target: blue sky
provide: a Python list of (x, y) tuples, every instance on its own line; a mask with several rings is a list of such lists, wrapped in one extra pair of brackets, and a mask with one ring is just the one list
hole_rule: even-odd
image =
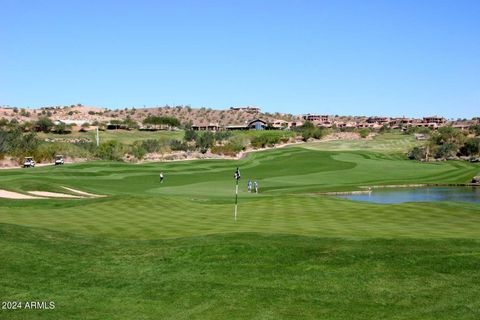
[(227, 108), (233, 106), (256, 105), (269, 112), (316, 113), (359, 115), (419, 116), (437, 114), (450, 118), (480, 116), (480, 1), (418, 1), (401, 0), (343, 1), (112, 1), (44, 1), (0, 0), (0, 105), (37, 107), (80, 103), (113, 108), (186, 104), (196, 107)]

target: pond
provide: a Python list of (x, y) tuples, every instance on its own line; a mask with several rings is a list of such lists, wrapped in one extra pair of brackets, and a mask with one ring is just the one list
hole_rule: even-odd
[(364, 201), (383, 204), (394, 204), (408, 202), (423, 202), (444, 201), (467, 202), (480, 203), (480, 187), (420, 187), (418, 188), (391, 188), (373, 189), (370, 193), (360, 194), (339, 195), (337, 197), (360, 201)]

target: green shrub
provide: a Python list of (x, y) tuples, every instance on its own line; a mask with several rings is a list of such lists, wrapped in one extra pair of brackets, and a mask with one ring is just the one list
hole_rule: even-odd
[(414, 147), (407, 155), (408, 158), (412, 160), (422, 160), (426, 158), (426, 149), (423, 147)]
[(121, 160), (123, 159), (124, 151), (123, 145), (117, 141), (111, 140), (100, 144), (100, 145), (97, 151), (97, 157), (104, 160)]
[(471, 138), (466, 140), (464, 145), (461, 147), (459, 151), (460, 155), (467, 156), (471, 156), (476, 155), (480, 153), (480, 138)]
[(188, 144), (185, 142), (183, 142), (175, 139), (171, 141), (170, 142), (170, 149), (173, 151), (187, 151), (189, 148)]
[(439, 158), (445, 158), (452, 157), (456, 156), (458, 149), (458, 148), (455, 144), (451, 143), (444, 143), (444, 144), (437, 146), (435, 150), (434, 151), (434, 157), (438, 159)]
[(370, 133), (370, 129), (366, 128), (361, 128), (363, 129), (358, 130), (358, 132), (361, 138), (367, 138)]
[(214, 141), (214, 136), (212, 132), (207, 131), (205, 132), (204, 132), (200, 135), (198, 135), (195, 141), (196, 141), (196, 147), (203, 153), (204, 153), (210, 148), (214, 145), (215, 139)]
[(147, 154), (147, 150), (140, 144), (133, 144), (129, 149), (129, 153), (130, 153), (136, 158), (140, 160)]
[(197, 139), (197, 132), (192, 129), (187, 129), (186, 131), (185, 129), (184, 140), (187, 141), (193, 141)]

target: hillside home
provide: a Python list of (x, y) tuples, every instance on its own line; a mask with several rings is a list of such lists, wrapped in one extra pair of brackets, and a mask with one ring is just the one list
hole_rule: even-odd
[(267, 122), (261, 119), (256, 119), (250, 122), (249, 122), (247, 126), (249, 130), (265, 130), (267, 126)]
[(303, 115), (303, 119), (307, 121), (314, 122), (330, 122), (330, 116), (326, 115), (321, 115), (309, 114), (305, 114), (307, 115)]
[(199, 131), (213, 131), (215, 132), (221, 130), (221, 128), (218, 123), (201, 123), (203, 124), (198, 124), (192, 125), (192, 130)]
[(285, 129), (290, 127), (290, 123), (284, 120), (278, 119), (280, 120), (274, 120), (272, 123), (272, 127), (276, 129)]
[(439, 124), (443, 124), (447, 121), (442, 117), (436, 116), (431, 116), (427, 117), (424, 117), (422, 122), (425, 123), (432, 123)]

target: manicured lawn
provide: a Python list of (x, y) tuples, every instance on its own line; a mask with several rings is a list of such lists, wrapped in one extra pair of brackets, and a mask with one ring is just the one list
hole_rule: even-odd
[[(401, 136), (387, 136), (368, 142), (357, 142), (347, 150), (326, 144), (298, 146), (251, 154), (240, 161), (217, 160), (145, 164), (141, 165), (101, 162), (0, 172), (0, 188), (22, 192), (35, 190), (64, 192), (63, 186), (108, 196), (100, 199), (63, 200), (0, 200), (0, 300), (55, 300), (57, 307), (54, 311), (0, 311), (0, 318), (13, 319), (223, 319), (228, 318), (255, 319), (476, 319), (480, 317), (480, 275), (480, 206), (476, 204), (454, 203), (410, 203), (394, 205), (378, 205), (347, 200), (318, 194), (325, 191), (358, 190), (359, 186), (420, 183), (464, 183), (480, 171), (480, 165), (462, 162), (422, 163), (405, 160), (404, 147), (416, 142)], [(238, 165), (242, 173), (240, 188), (238, 221), (233, 221), (234, 171)], [(258, 180), (260, 187), (259, 195), (246, 192), (247, 179)], [(160, 185), (158, 175), (161, 170), (165, 173), (165, 182)], [(370, 144), (370, 148), (362, 148), (362, 143)]]

